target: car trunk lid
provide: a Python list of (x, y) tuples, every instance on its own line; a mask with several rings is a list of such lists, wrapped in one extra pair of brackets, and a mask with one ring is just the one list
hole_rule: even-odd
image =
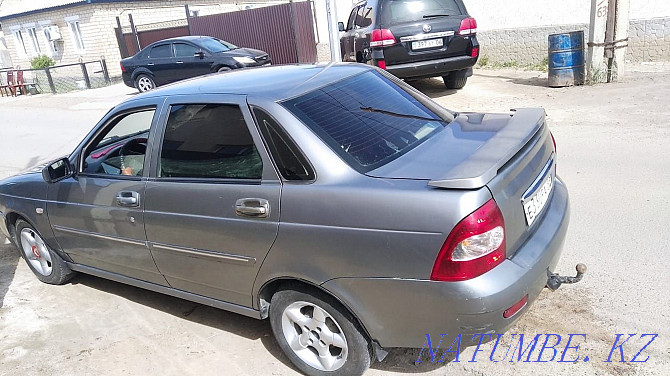
[(487, 114), (471, 113), (461, 114), (441, 132), (401, 157), (368, 173), (371, 177), (426, 180), (429, 186), (444, 189), (478, 189), (486, 186), (502, 211), (506, 226), (507, 256), (511, 257), (541, 219), (544, 209), (536, 218), (530, 227), (527, 223), (523, 207), (524, 199), (542, 184), (547, 176), (553, 181), (555, 171), (551, 162), (554, 154), (553, 143), (545, 122), (544, 109), (520, 109), (511, 114)]

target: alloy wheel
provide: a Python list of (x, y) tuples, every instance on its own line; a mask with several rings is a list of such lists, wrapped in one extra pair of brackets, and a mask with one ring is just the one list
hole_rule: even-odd
[(21, 231), (21, 241), (22, 249), (26, 259), (33, 268), (35, 270), (43, 276), (49, 276), (52, 272), (52, 261), (50, 253), (45, 243), (37, 233), (31, 229), (26, 228)]

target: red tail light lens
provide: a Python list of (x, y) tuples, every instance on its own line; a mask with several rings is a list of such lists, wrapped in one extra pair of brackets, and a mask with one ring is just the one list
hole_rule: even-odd
[(120, 66), (121, 72), (125, 73), (126, 71), (126, 70), (122, 62), (120, 62)]
[(456, 225), (447, 238), (440, 251), (434, 265), (431, 275), (431, 280), (440, 281), (459, 281), (468, 280), (484, 274), (503, 262), (506, 256), (505, 228), (503, 215), (495, 201), (492, 199)]
[(473, 47), (471, 53), (471, 57), (474, 58), (478, 57), (479, 53), (479, 48), (477, 47)]
[(386, 64), (384, 60), (378, 60), (377, 62), (377, 66), (382, 69), (386, 69)]
[(394, 45), (396, 42), (395, 37), (389, 29), (374, 29), (371, 34), (370, 47), (384, 47)]
[(473, 18), (467, 18), (463, 20), (462, 20), (458, 33), (460, 35), (473, 35), (477, 33), (477, 23), (475, 19)]
[(505, 318), (509, 318), (513, 316), (517, 313), (524, 307), (527, 305), (528, 299), (528, 295), (525, 295), (525, 296), (511, 307), (504, 311), (503, 313), (503, 317)]

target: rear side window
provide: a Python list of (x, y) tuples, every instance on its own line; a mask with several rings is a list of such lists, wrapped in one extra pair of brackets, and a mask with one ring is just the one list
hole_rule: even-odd
[(365, 28), (372, 25), (373, 15), (372, 8), (367, 6), (367, 4), (360, 7), (357, 13), (355, 24), (358, 28)]
[(165, 45), (161, 45), (153, 47), (150, 52), (150, 58), (167, 58), (172, 57), (171, 45), (169, 44), (163, 44)]
[(167, 178), (226, 179), (261, 179), (262, 171), (262, 161), (238, 105), (207, 104), (194, 104), (192, 105), (176, 105), (171, 108), (162, 145), (160, 160), (159, 177)]
[(410, 22), (423, 21), (431, 16), (462, 15), (462, 10), (456, 0), (383, 0), (381, 7), (381, 23), (385, 25), (396, 24)]
[(315, 179), (315, 173), (306, 158), (295, 144), (291, 138), (277, 122), (264, 111), (258, 108), (254, 108), (253, 112), (262, 135), (276, 165), (280, 173), (284, 179), (292, 181), (311, 181)]
[(383, 165), (401, 156), (444, 128), (448, 123), (409, 93), (377, 72), (370, 71), (346, 79), (282, 103), (290, 111), (310, 128), (353, 168), (360, 172), (365, 173)]

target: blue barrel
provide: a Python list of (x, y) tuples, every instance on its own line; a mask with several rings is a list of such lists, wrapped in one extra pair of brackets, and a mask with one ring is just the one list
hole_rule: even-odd
[(548, 65), (549, 87), (563, 87), (575, 85), (582, 85), (585, 81), (585, 66), (584, 31), (574, 31), (574, 32), (559, 34), (553, 34), (548, 37), (549, 46), (548, 53)]

